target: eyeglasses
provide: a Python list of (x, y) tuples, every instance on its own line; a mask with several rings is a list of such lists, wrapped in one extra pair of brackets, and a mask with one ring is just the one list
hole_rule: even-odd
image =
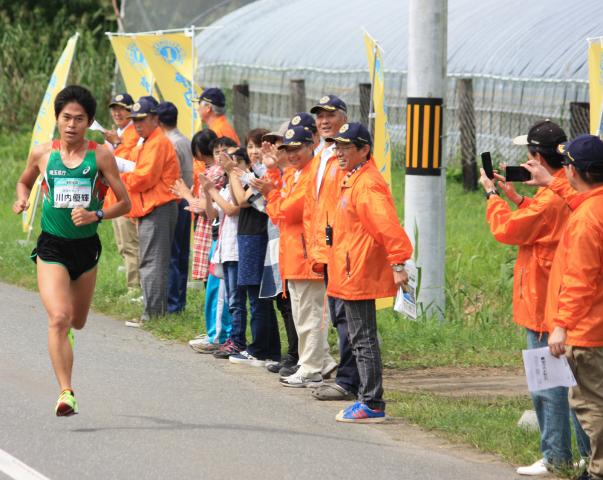
[(334, 147), (334, 150), (337, 151), (344, 151), (349, 150), (355, 146), (353, 143), (347, 144), (336, 143)]

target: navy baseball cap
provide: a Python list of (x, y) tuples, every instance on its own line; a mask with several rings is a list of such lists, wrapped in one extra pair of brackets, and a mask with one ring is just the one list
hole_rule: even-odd
[(338, 134), (334, 137), (326, 138), (326, 141), (347, 144), (352, 143), (361, 145), (365, 144), (366, 145), (372, 146), (372, 141), (370, 133), (366, 127), (360, 123), (356, 122), (351, 122), (343, 125), (339, 130)]
[(599, 137), (592, 135), (584, 134), (578, 136), (572, 141), (563, 143), (558, 146), (557, 151), (565, 156), (567, 160), (565, 164), (575, 166), (578, 170), (587, 171), (590, 167), (595, 165), (599, 166), (603, 166), (603, 142)]
[(225, 102), (226, 104), (224, 93), (218, 88), (211, 87), (213, 88), (208, 88), (203, 91), (201, 95), (196, 101), (199, 102), (203, 101), (209, 103), (218, 107), (225, 107)]
[(313, 133), (316, 133), (317, 130), (315, 118), (310, 114), (306, 112), (299, 112), (294, 115), (289, 122), (288, 128), (292, 128), (297, 126), (301, 126), (308, 129)]
[(560, 143), (567, 142), (567, 136), (560, 126), (548, 119), (538, 122), (531, 127), (527, 135), (522, 135), (514, 138), (513, 143), (517, 145), (526, 145), (548, 147), (556, 148)]
[(285, 149), (289, 147), (299, 147), (305, 144), (313, 144), (312, 132), (302, 126), (299, 126), (288, 129), (285, 133), (283, 139), (283, 143), (277, 149)]
[(177, 122), (178, 110), (176, 106), (171, 102), (162, 102), (158, 104), (156, 109), (159, 119), (162, 123), (173, 124)]
[(109, 104), (109, 107), (119, 106), (123, 107), (129, 110), (134, 103), (133, 98), (127, 93), (121, 93), (114, 96)]
[(321, 110), (329, 111), (333, 111), (340, 110), (347, 113), (347, 106), (345, 102), (338, 97), (334, 95), (326, 95), (319, 100), (318, 104), (311, 108), (310, 112), (313, 114), (317, 114)]
[(142, 118), (146, 117), (150, 114), (157, 114), (157, 109), (158, 103), (153, 97), (149, 96), (145, 96), (140, 98), (137, 102), (132, 105), (131, 109), (130, 118)]

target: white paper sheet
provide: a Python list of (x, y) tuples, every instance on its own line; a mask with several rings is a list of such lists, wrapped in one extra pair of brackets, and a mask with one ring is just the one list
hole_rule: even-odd
[(89, 130), (98, 131), (104, 133), (106, 130), (102, 125), (95, 120), (94, 120), (92, 124), (89, 128)]
[(133, 171), (135, 167), (135, 162), (130, 161), (120, 157), (117, 157), (116, 155), (115, 159), (120, 173), (125, 173)]
[(537, 391), (561, 386), (568, 387), (575, 386), (576, 382), (567, 360), (564, 356), (557, 358), (552, 355), (548, 347), (542, 347), (542, 348), (523, 350), (523, 358), (529, 392)]
[(412, 261), (408, 261), (405, 266), (405, 269), (408, 274), (409, 279), (407, 291), (405, 292), (400, 288), (396, 297), (394, 308), (394, 310), (406, 316), (410, 319), (416, 320), (417, 316), (416, 296), (418, 273), (416, 267)]

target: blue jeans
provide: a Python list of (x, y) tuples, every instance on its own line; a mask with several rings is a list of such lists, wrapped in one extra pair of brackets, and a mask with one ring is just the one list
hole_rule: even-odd
[(230, 338), (235, 345), (243, 351), (246, 347), (247, 308), (246, 303), (246, 293), (244, 287), (239, 287), (237, 282), (238, 268), (238, 262), (223, 262), (224, 278), (229, 308), (232, 318), (232, 328)]
[[(546, 462), (558, 466), (572, 462), (570, 416), (574, 426), (578, 448), (581, 457), (588, 457), (590, 453), (590, 445), (588, 437), (580, 425), (573, 410), (570, 410), (568, 398), (568, 387), (558, 387), (534, 392), (531, 394), (541, 433), (541, 451)], [(534, 349), (548, 346), (548, 333), (539, 333), (526, 328), (528, 349)]]
[(168, 280), (168, 302), (167, 311), (170, 313), (178, 313), (184, 310), (186, 305), (186, 299), (188, 275), (190, 246), (191, 226), (191, 213), (184, 209), (189, 203), (182, 199), (178, 205), (178, 215), (175, 232), (171, 247), (171, 256), (169, 265)]
[(280, 347), (280, 338), (276, 314), (273, 305), (273, 299), (269, 298), (259, 298), (259, 285), (248, 285), (239, 288), (243, 288), (249, 299), (251, 315), (250, 323), (252, 338), (252, 342), (247, 347), (247, 351), (256, 358), (263, 360), (269, 359), (279, 361), (281, 356)]

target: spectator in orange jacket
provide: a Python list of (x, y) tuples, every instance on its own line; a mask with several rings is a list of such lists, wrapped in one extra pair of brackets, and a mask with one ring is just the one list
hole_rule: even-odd
[(303, 216), (305, 193), (312, 180), (312, 165), (314, 142), (312, 132), (301, 125), (287, 130), (282, 144), (277, 148), (286, 151), (292, 173), (287, 176), (282, 190), (268, 189), (267, 213), (280, 230), (279, 261), (281, 278), (286, 281), (290, 292), (292, 311), (298, 338), (299, 369), (289, 376), (281, 377), (281, 385), (288, 387), (310, 387), (322, 384), (323, 378), (321, 372), (335, 370), (336, 363), (330, 354), (327, 338), (328, 328), (323, 319), (323, 308), (325, 293), (324, 281), (312, 272), (307, 250), (307, 244), (303, 228)]
[[(304, 231), (308, 240), (308, 254), (315, 272), (319, 275), (324, 274), (324, 282), (328, 285), (329, 277), (327, 266), (328, 247), (325, 241), (325, 230), (334, 217), (334, 210), (340, 191), (340, 181), (344, 174), (339, 168), (334, 143), (325, 141), (327, 138), (336, 136), (339, 130), (347, 121), (347, 106), (343, 100), (334, 95), (324, 95), (310, 111), (316, 116), (315, 127), (322, 142), (312, 163), (313, 174), (311, 187), (307, 189), (304, 207)], [(312, 396), (319, 400), (350, 400), (356, 398), (360, 382), (356, 360), (349, 342), (346, 315), (342, 299), (328, 297), (328, 303), (331, 320), (338, 333), (340, 359), (334, 383), (326, 383), (312, 390)]]
[[(481, 182), (486, 191), (487, 203), (486, 217), (493, 235), (499, 242), (519, 247), (514, 272), (513, 309), (515, 322), (526, 329), (528, 349), (539, 348), (547, 346), (548, 332), (544, 319), (545, 304), (547, 300), (547, 287), (552, 261), (570, 212), (569, 208), (564, 200), (550, 189), (540, 188), (533, 198), (518, 195), (510, 183), (505, 183), (503, 177), (498, 176), (498, 185), (518, 208), (513, 211), (499, 195), (492, 180), (488, 179), (482, 169)], [(517, 472), (524, 475), (544, 475), (551, 468), (569, 464), (572, 460), (570, 414), (566, 387), (559, 387), (530, 393), (532, 398), (540, 428), (542, 459), (529, 466), (518, 467)], [(515, 144), (527, 145), (529, 159), (541, 165), (558, 183), (567, 185), (567, 179), (561, 165), (562, 156), (555, 151), (559, 144), (567, 139), (563, 130), (553, 122), (547, 120), (534, 124), (527, 134), (514, 139)], [(588, 439), (572, 413), (581, 455), (586, 456), (588, 452)]]
[(570, 402), (590, 439), (591, 455), (588, 469), (589, 479), (603, 480), (603, 143), (598, 137), (590, 135), (580, 135), (574, 141), (561, 145), (559, 149), (565, 155), (564, 168), (569, 182), (578, 194), (569, 201), (572, 212), (558, 246), (551, 270), (546, 308), (546, 320), (551, 330), (548, 341), (551, 353), (556, 356), (565, 354), (576, 378), (577, 386), (570, 388)]
[(167, 282), (171, 249), (178, 213), (176, 197), (169, 189), (180, 176), (180, 168), (178, 158), (171, 142), (161, 131), (157, 114), (157, 101), (152, 97), (143, 97), (132, 106), (131, 115), (138, 133), (144, 140), (142, 144), (134, 150), (132, 159), (136, 164), (134, 171), (122, 175), (131, 197), (133, 205), (131, 216), (138, 219), (140, 271), (144, 302), (144, 312), (140, 319), (125, 322), (127, 326), (138, 327), (151, 317), (165, 315), (167, 307)]
[[(105, 145), (111, 150), (115, 156), (130, 160), (131, 154), (136, 147), (140, 138), (129, 116), (131, 107), (134, 102), (131, 96), (127, 93), (121, 93), (114, 96), (109, 105), (111, 116), (115, 124), (114, 129), (105, 131), (104, 135), (106, 140)], [(139, 245), (138, 240), (138, 234), (135, 223), (127, 216), (115, 217), (112, 222), (118, 253), (124, 259), (128, 296), (135, 298), (140, 297), (140, 278), (138, 268), (139, 261), (138, 254)], [(115, 195), (112, 189), (108, 189), (104, 204), (107, 207), (114, 204), (116, 200)]]
[(196, 101), (199, 103), (198, 111), (203, 123), (208, 128), (215, 132), (218, 137), (228, 137), (235, 141), (237, 145), (240, 145), (240, 141), (234, 129), (228, 121), (225, 115), (226, 109), (226, 103), (224, 93), (218, 88), (207, 88)]
[(340, 169), (346, 173), (340, 184), (340, 194), (334, 213), (332, 239), (328, 257), (329, 279), (327, 294), (343, 300), (346, 315), (349, 339), (357, 361), (360, 378), (360, 385), (357, 402), (337, 414), (336, 421), (357, 423), (375, 423), (385, 420), (382, 380), (382, 365), (377, 334), (375, 299), (395, 296), (399, 287), (408, 283), (408, 276), (403, 266), (412, 255), (412, 245), (398, 220), (393, 199), (387, 184), (371, 159), (372, 140), (369, 131), (361, 123), (349, 123), (342, 126), (336, 136), (327, 139), (336, 143), (336, 153)]

